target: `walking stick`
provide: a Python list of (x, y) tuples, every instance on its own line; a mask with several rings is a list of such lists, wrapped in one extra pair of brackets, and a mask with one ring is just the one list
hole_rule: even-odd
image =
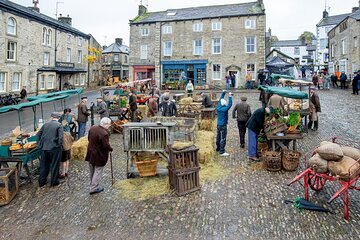
[(113, 172), (113, 167), (112, 158), (112, 154), (110, 151), (110, 165), (111, 171), (112, 185), (114, 185), (115, 181), (114, 175)]

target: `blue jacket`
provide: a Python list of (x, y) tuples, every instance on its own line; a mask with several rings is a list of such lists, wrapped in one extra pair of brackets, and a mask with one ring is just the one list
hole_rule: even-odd
[(225, 93), (224, 91), (221, 95), (216, 109), (218, 117), (217, 124), (217, 126), (226, 126), (228, 122), (228, 112), (232, 105), (232, 98), (233, 97), (229, 96), (228, 104), (225, 106), (221, 106), (221, 99), (223, 99), (225, 95)]

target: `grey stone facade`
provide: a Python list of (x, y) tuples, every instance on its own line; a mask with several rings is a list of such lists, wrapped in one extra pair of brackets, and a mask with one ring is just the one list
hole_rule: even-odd
[[(90, 35), (81, 32), (71, 26), (71, 17), (61, 17), (57, 20), (43, 15), (36, 11), (8, 1), (0, 2), (0, 45), (4, 51), (0, 51), (0, 93), (11, 92), (19, 92), (23, 85), (27, 87), (28, 93), (38, 93), (62, 89), (66, 82), (75, 86), (75, 87), (86, 86), (89, 78), (87, 57), (88, 53)], [(70, 22), (65, 23), (64, 19)]]
[[(180, 65), (182, 61), (188, 62), (201, 60), (206, 62), (206, 84), (225, 84), (225, 76), (232, 70), (236, 75), (236, 88), (244, 87), (248, 64), (254, 64), (253, 74), (255, 80), (257, 70), (265, 67), (265, 33), (266, 19), (264, 11), (258, 3), (251, 3), (259, 7), (259, 11), (255, 14), (250, 14), (246, 15), (241, 13), (235, 16), (227, 16), (227, 12), (222, 12), (222, 16), (210, 17), (199, 19), (195, 16), (189, 19), (185, 19), (166, 21), (161, 20), (146, 21), (147, 15), (149, 19), (154, 19), (153, 13), (145, 13), (143, 20), (139, 20), (139, 16), (135, 20), (130, 23), (130, 79), (135, 79), (133, 72), (134, 66), (154, 66), (155, 70), (155, 79), (158, 85), (162, 84), (164, 80), (163, 69), (165, 64), (159, 64), (168, 61), (177, 61)], [(252, 53), (246, 53), (246, 37), (255, 37), (255, 51)], [(194, 40), (202, 40), (202, 54), (195, 54)], [(213, 53), (213, 39), (220, 39), (220, 49), (219, 53)], [(164, 55), (165, 42), (171, 42), (171, 54)], [(147, 46), (147, 57), (141, 60), (141, 46)], [(246, 28), (245, 25), (246, 20), (254, 20), (256, 25), (251, 28)], [(213, 67), (214, 64), (220, 64), (220, 74), (214, 74)], [(220, 30), (213, 30), (212, 26), (214, 22), (219, 22), (221, 26)], [(194, 31), (194, 24), (202, 24), (202, 31)], [(182, 12), (186, 12), (187, 9), (170, 10), (179, 12), (179, 19)], [(171, 27), (171, 33), (166, 33), (166, 28)], [(202, 7), (205, 12), (207, 7)], [(144, 31), (149, 34), (144, 36)], [(243, 4), (236, 4), (237, 7)]]
[(353, 14), (360, 15), (360, 10), (358, 10), (340, 23), (329, 32), (329, 53), (330, 57), (329, 66), (329, 73), (345, 71), (347, 75), (351, 77), (355, 71), (360, 70), (360, 48), (359, 44), (360, 36), (360, 18)]

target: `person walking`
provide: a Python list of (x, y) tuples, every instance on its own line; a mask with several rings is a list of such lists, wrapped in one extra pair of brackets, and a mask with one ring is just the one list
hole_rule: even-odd
[(306, 69), (303, 65), (301, 68), (302, 78), (306, 78)]
[(330, 77), (328, 73), (326, 72), (324, 72), (324, 85), (323, 89), (326, 90), (330, 90)]
[(136, 95), (134, 94), (134, 90), (131, 90), (129, 94), (129, 98), (130, 114), (130, 118), (131, 122), (136, 122), (136, 114), (137, 108)]
[(231, 73), (230, 78), (231, 76), (231, 87), (234, 88), (235, 88), (235, 86), (236, 78), (234, 73)]
[(86, 125), (88, 120), (88, 116), (91, 114), (88, 111), (86, 103), (87, 103), (87, 97), (82, 97), (81, 100), (80, 104), (78, 106), (78, 116), (77, 120), (78, 124), (78, 137), (79, 139), (85, 135), (86, 129)]
[(188, 97), (192, 97), (193, 92), (194, 90), (194, 86), (191, 80), (189, 80), (186, 86), (187, 95)]
[(103, 98), (99, 97), (97, 99), (97, 113), (100, 114), (100, 119), (104, 118), (105, 117), (109, 117), (109, 113), (107, 109), (107, 105)]
[(26, 101), (27, 93), (26, 86), (23, 86), (22, 91), (21, 89), (20, 94), (21, 102), (25, 102)]
[(237, 119), (237, 124), (239, 132), (240, 143), (240, 147), (243, 148), (245, 147), (245, 141), (246, 127), (246, 123), (249, 119), (251, 116), (251, 110), (250, 105), (246, 103), (247, 99), (247, 97), (241, 97), (241, 102), (237, 104), (236, 105), (233, 110), (232, 115), (234, 119)]
[(352, 85), (353, 89), (353, 93), (351, 94), (355, 94), (359, 95), (359, 91), (360, 79), (360, 70), (358, 70), (354, 78), (353, 77)]
[(86, 156), (85, 161), (89, 162), (90, 176), (90, 195), (102, 192), (105, 189), (99, 185), (103, 174), (103, 170), (108, 160), (109, 154), (114, 149), (110, 146), (109, 139), (109, 134), (108, 130), (111, 126), (111, 119), (106, 117), (100, 120), (100, 124), (92, 126), (89, 131), (88, 137), (89, 143), (87, 148), (87, 152)]
[(331, 78), (331, 80), (333, 88), (335, 88), (335, 84), (337, 88), (339, 87), (337, 81), (338, 83), (338, 79), (336, 75), (336, 74), (333, 73), (330, 78)]
[(340, 76), (340, 87), (341, 89), (345, 89), (346, 88), (346, 84), (347, 76), (345, 72), (343, 70)]
[(248, 156), (249, 160), (256, 161), (260, 161), (257, 157), (258, 140), (258, 136), (263, 129), (264, 127), (265, 116), (266, 114), (270, 114), (274, 111), (272, 107), (268, 107), (264, 108), (260, 108), (255, 111), (251, 116), (249, 120), (247, 121), (246, 126), (248, 129)]
[(229, 156), (229, 153), (226, 153), (225, 150), (227, 133), (228, 113), (228, 112), (232, 105), (232, 98), (233, 94), (231, 92), (229, 93), (228, 102), (224, 99), (226, 92), (224, 89), (223, 91), (218, 102), (216, 110), (218, 115), (217, 126), (216, 147), (216, 151), (220, 153), (220, 156)]
[(60, 174), (59, 179), (63, 179), (66, 177), (68, 177), (69, 161), (71, 157), (71, 150), (74, 138), (72, 134), (71, 135), (71, 130), (74, 123), (73, 121), (73, 117), (71, 113), (71, 109), (69, 108), (65, 108), (64, 111), (59, 120), (60, 123), (63, 127), (64, 134), (63, 147), (61, 156), (61, 160), (62, 170), (60, 170)]
[(158, 106), (157, 102), (159, 97), (156, 93), (152, 98), (150, 98), (147, 104), (148, 106), (148, 111), (147, 116), (148, 118), (156, 116), (156, 115), (158, 111)]
[(44, 124), (39, 131), (36, 136), (37, 145), (39, 149), (41, 149), (40, 167), (39, 186), (42, 187), (47, 184), (47, 178), (50, 170), (51, 176), (50, 186), (56, 186), (60, 184), (59, 178), (59, 174), (60, 162), (62, 155), (63, 140), (64, 136), (63, 128), (59, 122), (60, 114), (54, 111), (51, 115), (51, 121)]
[(231, 77), (232, 76), (228, 75), (225, 77), (226, 85), (226, 90), (230, 90), (231, 84)]
[[(318, 116), (318, 112), (321, 112), (321, 109), (319, 97), (317, 93), (315, 92), (315, 88), (311, 88), (310, 91), (310, 101), (309, 105), (310, 113), (310, 120), (308, 124), (308, 129), (313, 129), (311, 130), (317, 131), (318, 129), (318, 122), (319, 124)], [(313, 122), (314, 124), (314, 128), (312, 128)]]
[(318, 87), (318, 76), (316, 72), (314, 72), (312, 79), (312, 83), (313, 83), (315, 87)]

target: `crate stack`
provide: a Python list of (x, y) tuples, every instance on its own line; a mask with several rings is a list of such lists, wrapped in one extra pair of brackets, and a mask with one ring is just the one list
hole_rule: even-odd
[(194, 145), (181, 150), (175, 149), (171, 147), (169, 149), (169, 159), (170, 159), (168, 168), (169, 176), (169, 183), (171, 188), (175, 190), (177, 195), (180, 196), (196, 191), (200, 189), (199, 173), (200, 169), (197, 153), (199, 149)]

